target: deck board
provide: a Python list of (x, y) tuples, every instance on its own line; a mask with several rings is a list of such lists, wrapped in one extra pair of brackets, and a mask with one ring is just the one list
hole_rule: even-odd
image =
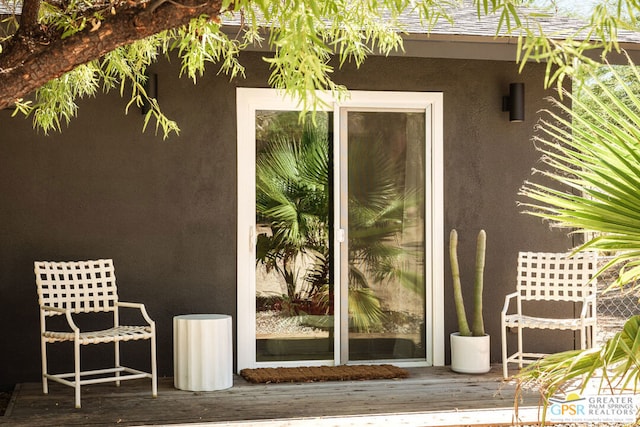
[[(496, 365), (488, 375), (463, 375), (453, 373), (446, 368), (410, 368), (410, 378), (399, 380), (382, 380), (283, 384), (251, 384), (239, 377), (234, 377), (234, 385), (231, 389), (209, 392), (192, 392), (174, 389), (172, 378), (160, 378), (158, 398), (152, 399), (149, 380), (136, 380), (122, 383), (120, 387), (110, 384), (99, 384), (82, 387), (82, 409), (74, 409), (73, 388), (50, 382), (50, 393), (44, 396), (40, 383), (20, 384), (15, 393), (13, 407), (4, 417), (0, 417), (0, 424), (20, 426), (51, 425), (158, 425), (217, 422), (226, 423), (291, 419), (325, 418), (351, 416), (380, 416), (386, 414), (408, 414), (412, 416), (434, 412), (455, 412), (473, 409), (512, 408), (515, 386), (501, 382), (501, 368)], [(533, 394), (528, 394), (521, 405), (536, 405), (539, 398)]]

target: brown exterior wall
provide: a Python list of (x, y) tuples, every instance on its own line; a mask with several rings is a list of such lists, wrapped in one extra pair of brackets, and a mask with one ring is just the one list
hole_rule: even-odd
[[(145, 302), (159, 329), (158, 352), (160, 375), (172, 376), (172, 316), (187, 313), (212, 312), (236, 315), (236, 135), (235, 86), (266, 87), (268, 70), (258, 54), (246, 53), (243, 58), (248, 77), (230, 82), (226, 76), (217, 76), (214, 65), (195, 87), (188, 78), (178, 78), (178, 61), (158, 63), (158, 96), (164, 111), (181, 125), (181, 135), (164, 141), (151, 130), (141, 133), (142, 116), (135, 107), (124, 117), (125, 102), (116, 93), (82, 101), (78, 116), (62, 133), (43, 136), (32, 129), (29, 119), (10, 118), (11, 111), (0, 111), (0, 351), (0, 384), (38, 380), (40, 372), (39, 327), (32, 261), (114, 258), (122, 300)], [(463, 280), (470, 286), (475, 234), (482, 227), (488, 231), (488, 246), (485, 285), (485, 314), (488, 332), (493, 336), (492, 361), (499, 361), (499, 314), (505, 294), (513, 290), (517, 250), (565, 250), (572, 245), (563, 232), (551, 232), (546, 225), (519, 212), (515, 194), (538, 158), (530, 141), (538, 110), (546, 106), (542, 85), (544, 66), (531, 64), (519, 75), (515, 64), (503, 62), (405, 58), (370, 58), (359, 71), (349, 65), (335, 75), (336, 80), (355, 90), (436, 91), (444, 93), (445, 207), (445, 236), (454, 227), (459, 230)], [(501, 110), (501, 98), (508, 90), (509, 82), (526, 82), (527, 121), (512, 124)], [(447, 260), (445, 291), (446, 335), (456, 329)], [(136, 351), (143, 361), (147, 351)], [(101, 351), (98, 358), (110, 359)]]

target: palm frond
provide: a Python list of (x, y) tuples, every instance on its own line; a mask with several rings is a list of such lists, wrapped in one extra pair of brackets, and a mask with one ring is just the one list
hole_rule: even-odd
[[(599, 390), (607, 390), (612, 393), (638, 392), (638, 380), (640, 376), (640, 316), (634, 316), (627, 320), (622, 330), (606, 342), (602, 347), (585, 350), (575, 350), (549, 355), (537, 362), (527, 366), (515, 376), (520, 383), (519, 389), (526, 389), (533, 388), (540, 389), (544, 398), (544, 409), (548, 406), (550, 398), (559, 393), (566, 394), (573, 389), (583, 393), (592, 381), (596, 383)], [(546, 411), (543, 411), (543, 422)]]
[(541, 122), (535, 140), (537, 147), (543, 155), (541, 160), (547, 169), (536, 174), (555, 183), (551, 185), (530, 180), (522, 187), (519, 193), (529, 199), (521, 203), (528, 213), (549, 220), (554, 226), (577, 230), (581, 234), (595, 233), (595, 237), (586, 243), (582, 249), (606, 251), (615, 250), (613, 265), (619, 264), (626, 273), (618, 278), (633, 281), (639, 277), (640, 270), (632, 257), (627, 256), (630, 251), (636, 256), (640, 248), (640, 133), (640, 99), (625, 83), (617, 68), (608, 65), (606, 70), (610, 80), (619, 84), (617, 88), (611, 88), (607, 82), (600, 82), (595, 72), (591, 73), (593, 85), (584, 85), (577, 94), (567, 94), (573, 107), (558, 101), (552, 101), (556, 111), (546, 111), (550, 118)]
[(385, 316), (381, 308), (379, 300), (371, 289), (367, 288), (349, 288), (349, 319), (350, 327), (358, 331), (367, 332), (382, 326)]
[[(606, 64), (600, 71), (590, 71), (590, 84), (584, 84), (579, 91), (566, 95), (571, 102), (571, 106), (556, 100), (552, 102), (556, 109), (545, 112), (550, 118), (541, 122), (534, 140), (546, 170), (536, 170), (534, 176), (544, 178), (543, 182), (533, 179), (524, 184), (519, 194), (528, 200), (520, 203), (526, 213), (546, 219), (554, 226), (568, 229), (587, 237), (586, 242), (574, 251), (593, 250), (612, 254), (612, 258), (599, 270), (598, 274), (613, 268), (619, 269), (617, 278), (607, 290), (619, 287), (632, 290), (640, 286), (640, 200), (640, 99), (629, 85), (628, 72)], [(576, 386), (583, 392), (590, 383), (596, 385), (599, 390), (626, 391), (629, 387), (635, 393), (640, 375), (640, 316), (634, 316), (625, 323), (623, 330), (599, 348), (578, 350), (550, 355), (522, 370), (516, 377), (523, 387), (532, 386), (542, 390), (546, 406), (550, 397)], [(630, 62), (632, 80), (640, 77), (637, 68)]]

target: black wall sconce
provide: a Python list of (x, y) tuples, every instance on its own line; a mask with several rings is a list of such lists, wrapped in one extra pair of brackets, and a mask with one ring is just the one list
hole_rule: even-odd
[[(148, 97), (151, 98), (157, 98), (157, 74), (153, 73), (147, 75), (147, 79), (144, 85), (144, 88)], [(141, 111), (143, 115), (147, 114), (151, 107), (147, 100), (143, 100), (143, 103), (141, 107)]]
[(512, 122), (520, 122), (524, 121), (525, 110), (524, 103), (524, 83), (511, 83), (510, 86), (509, 95), (503, 97), (502, 111), (509, 111), (509, 120)]

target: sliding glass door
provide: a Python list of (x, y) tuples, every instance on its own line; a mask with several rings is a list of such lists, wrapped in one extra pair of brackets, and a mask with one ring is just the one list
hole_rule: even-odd
[(346, 241), (342, 248), (342, 272), (344, 315), (348, 320), (343, 328), (342, 359), (352, 360), (424, 359), (426, 355), (425, 336), (426, 313), (425, 284), (425, 111), (370, 109), (345, 109), (341, 111), (341, 119), (344, 124), (341, 139), (341, 167), (344, 180), (341, 190), (343, 201), (340, 222), (346, 230)]
[(301, 118), (295, 104), (279, 98), (274, 90), (238, 89), (238, 367), (357, 363), (390, 361), (417, 364), (434, 364), (443, 358), (441, 333), (442, 259), (432, 248), (442, 243), (441, 220), (441, 168), (435, 164), (441, 157), (441, 134), (433, 125), (441, 120), (441, 95), (433, 94), (352, 93), (350, 101), (330, 104), (333, 108)]
[(298, 111), (257, 110), (255, 114), (256, 146), (255, 182), (256, 188), (256, 321), (256, 362), (311, 360), (334, 360), (334, 282), (331, 278), (331, 243), (329, 236), (332, 225), (332, 187), (330, 154), (332, 145), (332, 112), (320, 112), (301, 123)]

